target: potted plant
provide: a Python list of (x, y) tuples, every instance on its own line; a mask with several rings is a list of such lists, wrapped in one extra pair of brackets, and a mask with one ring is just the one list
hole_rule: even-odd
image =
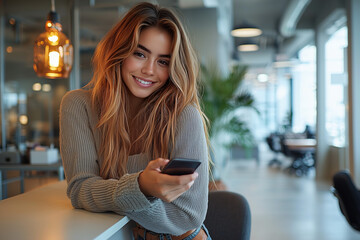
[[(249, 108), (258, 113), (258, 111), (255, 106), (255, 101), (253, 95), (248, 91), (242, 87), (245, 74), (247, 70), (247, 67), (242, 65), (235, 65), (227, 76), (223, 76), (216, 67), (209, 67), (201, 66), (201, 102), (203, 110), (209, 121), (209, 135), (212, 140), (219, 132), (224, 131), (230, 137), (230, 141), (224, 144), (226, 148), (235, 145), (239, 145), (246, 149), (253, 147), (255, 143), (254, 138), (246, 122), (242, 120), (239, 112), (242, 109)], [(213, 162), (216, 166), (216, 157), (212, 153)]]

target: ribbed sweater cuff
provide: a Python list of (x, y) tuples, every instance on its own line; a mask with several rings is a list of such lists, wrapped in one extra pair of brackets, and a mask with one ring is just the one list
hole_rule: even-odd
[(114, 201), (117, 207), (125, 212), (130, 211), (137, 211), (142, 210), (148, 208), (152, 205), (151, 203), (141, 191), (138, 183), (138, 179), (140, 172), (137, 173), (124, 175), (118, 182), (116, 189), (114, 193)]

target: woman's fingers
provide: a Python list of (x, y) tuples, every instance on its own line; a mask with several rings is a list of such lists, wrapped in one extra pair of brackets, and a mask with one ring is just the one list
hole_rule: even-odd
[(163, 184), (163, 180), (161, 180), (161, 176), (159, 179), (159, 177), (161, 174), (161, 168), (166, 165), (169, 161), (168, 159), (158, 158), (158, 159), (150, 161), (145, 169), (140, 173), (139, 178), (138, 180), (140, 189), (146, 196), (151, 197), (149, 196), (159, 197), (159, 188), (161, 188)]
[(184, 175), (174, 175), (162, 174), (163, 181), (166, 182), (167, 185), (172, 186), (172, 185), (175, 186), (188, 184), (189, 182), (193, 181), (198, 177), (198, 173), (197, 172), (193, 172), (195, 173)]
[(169, 161), (168, 159), (158, 158), (158, 159), (150, 161), (147, 167), (148, 168), (159, 171), (161, 171), (161, 170)]
[(159, 179), (162, 184), (159, 184), (159, 186), (157, 190), (157, 194), (159, 198), (165, 201), (170, 202), (174, 200), (178, 197), (185, 192), (190, 189), (198, 175), (199, 174), (195, 173), (193, 174), (178, 176), (174, 176), (163, 174), (159, 178)]
[(171, 202), (178, 198), (180, 196), (185, 192), (191, 188), (191, 187), (194, 183), (194, 181), (192, 181), (180, 187), (173, 189), (169, 191), (164, 192), (163, 197), (161, 199), (167, 202)]
[(149, 162), (148, 166), (145, 169), (139, 176), (139, 185), (142, 192), (147, 196), (152, 196), (157, 197), (167, 202), (171, 202), (177, 198), (182, 194), (190, 189), (198, 175), (196, 172), (192, 174), (178, 176), (174, 176), (161, 173), (160, 169), (166, 165), (170, 161), (166, 159), (159, 158)]

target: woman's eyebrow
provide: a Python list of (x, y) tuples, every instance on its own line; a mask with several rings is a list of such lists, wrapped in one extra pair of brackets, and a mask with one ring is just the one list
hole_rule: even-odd
[[(144, 46), (140, 44), (138, 44), (138, 48), (139, 48), (151, 54), (152, 53), (149, 49)], [(170, 58), (171, 58), (171, 55), (165, 55), (167, 54), (163, 55), (159, 55), (159, 57)]]

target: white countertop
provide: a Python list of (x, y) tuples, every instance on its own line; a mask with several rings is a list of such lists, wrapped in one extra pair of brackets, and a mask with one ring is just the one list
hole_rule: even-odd
[[(66, 195), (66, 181), (54, 183), (11, 198), (0, 201), (0, 239), (9, 240), (26, 240), (35, 239), (39, 240), (90, 239), (107, 239), (129, 222), (129, 218), (113, 213), (94, 213), (83, 210), (73, 208), (70, 201)], [(125, 234), (132, 234), (128, 232)]]

